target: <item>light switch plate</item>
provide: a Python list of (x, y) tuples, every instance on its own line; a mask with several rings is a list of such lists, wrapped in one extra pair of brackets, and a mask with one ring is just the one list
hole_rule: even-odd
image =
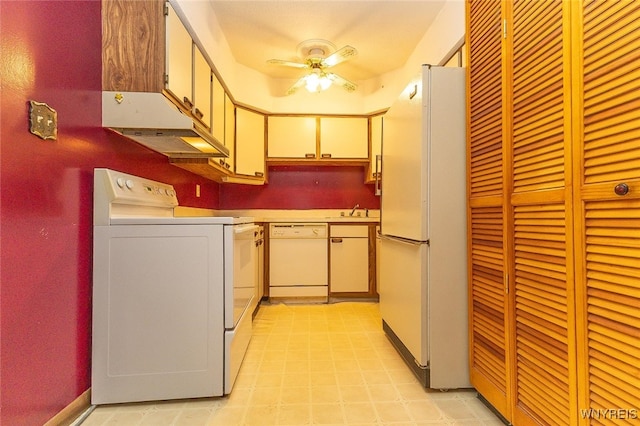
[(55, 110), (45, 103), (30, 101), (30, 132), (35, 135), (36, 135), (45, 140), (49, 139), (53, 140), (57, 140), (57, 113)]

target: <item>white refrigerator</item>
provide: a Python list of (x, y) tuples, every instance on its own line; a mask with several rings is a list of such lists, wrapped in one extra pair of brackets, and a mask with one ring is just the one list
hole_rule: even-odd
[(384, 331), (424, 386), (435, 389), (469, 388), (466, 249), (466, 144), (465, 69), (424, 65), (419, 75), (408, 86), (384, 116), (383, 123), (379, 292)]

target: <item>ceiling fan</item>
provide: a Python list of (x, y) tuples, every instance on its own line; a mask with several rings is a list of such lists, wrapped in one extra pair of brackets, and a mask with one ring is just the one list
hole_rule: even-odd
[(337, 50), (333, 44), (325, 40), (317, 39), (312, 39), (300, 43), (297, 48), (298, 56), (304, 59), (304, 62), (296, 62), (277, 59), (271, 59), (267, 61), (270, 64), (281, 65), (285, 66), (310, 70), (309, 73), (302, 77), (292, 86), (287, 90), (286, 94), (290, 95), (296, 92), (299, 88), (304, 87), (311, 92), (319, 92), (328, 88), (333, 84), (339, 85), (349, 92), (355, 91), (358, 85), (334, 73), (325, 70), (354, 57), (358, 54), (354, 47), (347, 45)]

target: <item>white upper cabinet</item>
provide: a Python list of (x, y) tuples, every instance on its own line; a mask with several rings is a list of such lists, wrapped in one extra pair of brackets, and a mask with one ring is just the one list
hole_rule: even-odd
[[(229, 157), (223, 161), (227, 169), (234, 171), (235, 169), (235, 131), (236, 127), (235, 110), (235, 106), (229, 96), (225, 92), (224, 97), (224, 144), (229, 150)], [(214, 100), (214, 115), (216, 110)]]
[(369, 159), (369, 138), (368, 117), (286, 116), (270, 116), (268, 120), (268, 158), (278, 162), (290, 160), (355, 160), (360, 161)]
[(379, 115), (371, 117), (371, 153), (368, 180), (371, 181), (375, 181), (378, 174), (381, 172), (380, 167), (380, 160), (382, 141), (382, 137), (383, 115)]
[(368, 118), (364, 117), (320, 117), (320, 158), (343, 159), (367, 159), (369, 155), (368, 132)]
[(236, 147), (235, 158), (236, 174), (248, 176), (264, 177), (265, 167), (265, 120), (264, 115), (253, 111), (242, 108), (236, 108)]
[(226, 111), (225, 106), (225, 97), (226, 97), (224, 89), (218, 78), (214, 75), (212, 75), (212, 106), (213, 110), (212, 129), (212, 133), (215, 138), (222, 143), (223, 143), (228, 147), (225, 141), (225, 124), (226, 120), (225, 115)]
[(316, 158), (316, 117), (270, 116), (268, 119), (268, 156), (274, 158)]
[(166, 55), (166, 89), (180, 102), (190, 111), (194, 103), (192, 94), (193, 86), (193, 42), (189, 33), (172, 7), (171, 4), (167, 3), (168, 13), (166, 19), (166, 42), (167, 46)]
[(212, 73), (208, 62), (198, 47), (194, 43), (193, 47), (194, 61), (194, 77), (193, 96), (194, 106), (193, 113), (207, 128), (211, 129), (212, 119), (212, 98), (211, 100), (212, 88), (211, 79)]

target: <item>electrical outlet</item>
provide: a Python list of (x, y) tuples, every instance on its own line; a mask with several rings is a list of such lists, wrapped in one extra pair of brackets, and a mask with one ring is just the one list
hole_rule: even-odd
[(200, 197), (201, 193), (201, 189), (199, 184), (196, 184), (196, 197)]
[(30, 132), (35, 135), (45, 140), (49, 139), (53, 140), (57, 140), (57, 112), (45, 103), (30, 101)]

